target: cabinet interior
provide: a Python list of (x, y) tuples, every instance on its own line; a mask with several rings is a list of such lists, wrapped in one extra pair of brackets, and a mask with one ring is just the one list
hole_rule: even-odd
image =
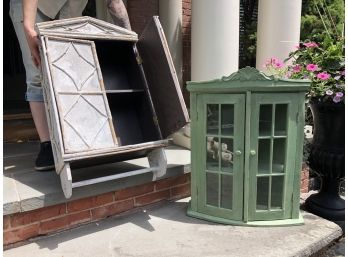
[(159, 128), (155, 123), (153, 118), (154, 111), (150, 103), (149, 95), (146, 88), (145, 79), (141, 67), (137, 62), (133, 42), (104, 40), (95, 40), (97, 54), (102, 74), (107, 97), (113, 121), (115, 131), (119, 146), (142, 143), (152, 141), (161, 140), (160, 136), (158, 132)]

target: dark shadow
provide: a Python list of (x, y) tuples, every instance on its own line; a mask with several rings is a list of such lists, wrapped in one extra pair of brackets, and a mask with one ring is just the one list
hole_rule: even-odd
[(213, 224), (217, 226), (225, 226), (222, 225), (197, 219), (186, 216), (187, 205), (188, 206), (187, 202), (174, 202), (162, 201), (162, 202), (130, 211), (95, 222), (75, 228), (59, 233), (54, 234), (44, 238), (40, 237), (29, 241), (29, 243), (35, 243), (41, 248), (47, 248), (51, 250), (57, 248), (59, 244), (68, 241), (104, 230), (121, 226), (128, 223), (131, 223), (150, 232), (155, 232), (155, 228), (150, 224), (151, 216), (154, 216), (163, 219), (190, 224)]

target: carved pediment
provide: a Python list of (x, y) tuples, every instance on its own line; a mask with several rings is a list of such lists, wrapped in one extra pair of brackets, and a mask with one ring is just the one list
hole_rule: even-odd
[(237, 81), (235, 80), (242, 81), (268, 81), (273, 79), (273, 77), (272, 76), (268, 76), (263, 73), (255, 68), (247, 66), (248, 67), (243, 68), (232, 74), (228, 76), (223, 76), (221, 80), (224, 81)]
[(136, 41), (139, 39), (136, 33), (132, 31), (123, 28), (88, 16), (74, 18), (51, 21), (39, 23), (36, 24), (38, 31), (40, 35), (45, 35), (65, 37), (74, 38), (86, 38), (115, 39), (119, 40)]

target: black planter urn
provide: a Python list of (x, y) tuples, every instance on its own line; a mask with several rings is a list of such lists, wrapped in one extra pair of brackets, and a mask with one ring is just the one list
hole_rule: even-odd
[(308, 160), (308, 164), (311, 169), (321, 177), (321, 188), (319, 192), (310, 196), (305, 202), (307, 210), (321, 217), (334, 221), (340, 221), (344, 220), (345, 212), (345, 205), (344, 201), (339, 195), (339, 187), (340, 183), (345, 176), (344, 152), (345, 139), (345, 107), (343, 103), (324, 103), (315, 99), (310, 100), (310, 107), (313, 116), (314, 126), (313, 140), (310, 153)]

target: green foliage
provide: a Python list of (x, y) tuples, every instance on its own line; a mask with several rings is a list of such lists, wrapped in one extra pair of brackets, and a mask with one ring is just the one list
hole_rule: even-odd
[(325, 34), (333, 38), (341, 37), (343, 35), (344, 25), (344, 0), (307, 0), (302, 2), (301, 34), (301, 40), (303, 41), (307, 39), (318, 42), (322, 42), (324, 40)]
[(249, 24), (246, 24), (245, 27), (244, 33), (240, 34), (240, 39), (243, 45), (244, 49), (243, 55), (240, 56), (240, 67), (242, 67), (249, 66), (254, 67), (256, 62), (256, 28), (257, 26), (255, 21), (254, 21)]

